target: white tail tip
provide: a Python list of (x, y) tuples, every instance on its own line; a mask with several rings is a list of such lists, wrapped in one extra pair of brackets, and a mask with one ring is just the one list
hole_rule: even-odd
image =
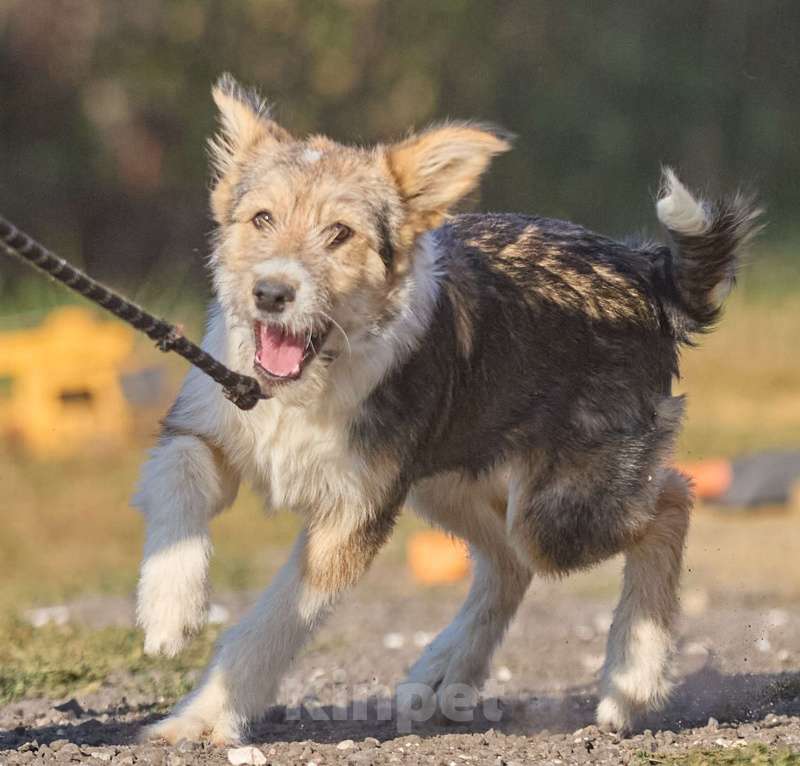
[(683, 235), (692, 236), (699, 236), (707, 233), (711, 222), (702, 202), (695, 199), (689, 191), (680, 181), (671, 168), (664, 168), (662, 190), (656, 205), (657, 216), (661, 222), (667, 229)]

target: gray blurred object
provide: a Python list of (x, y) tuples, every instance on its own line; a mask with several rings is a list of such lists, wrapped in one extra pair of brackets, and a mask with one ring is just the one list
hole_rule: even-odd
[(159, 405), (166, 398), (166, 377), (164, 368), (153, 366), (122, 375), (120, 381), (125, 398), (132, 405), (138, 407), (150, 407)]
[(780, 450), (762, 452), (738, 458), (731, 462), (732, 480), (728, 489), (713, 502), (728, 506), (749, 507), (762, 505), (785, 504), (790, 500), (793, 487), (800, 483), (800, 450), (778, 451)]

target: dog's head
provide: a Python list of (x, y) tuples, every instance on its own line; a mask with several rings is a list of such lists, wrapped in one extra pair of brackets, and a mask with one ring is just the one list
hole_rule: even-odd
[(212, 262), (218, 298), (231, 324), (242, 329), (251, 346), (241, 350), (253, 365), (264, 390), (271, 395), (298, 386), (301, 380), (320, 379), (331, 360), (341, 356), (340, 364), (372, 342), (402, 307), (397, 303), (408, 298), (401, 288), (412, 269), (418, 236), (440, 224), (451, 206), (473, 189), (493, 156), (510, 148), (508, 141), (492, 129), (467, 123), (448, 124), (428, 130), (396, 144), (366, 148), (344, 146), (320, 135), (298, 140), (269, 117), (263, 101), (255, 93), (242, 89), (230, 76), (223, 76), (212, 91), (220, 113), (221, 131), (210, 143), (215, 176), (211, 199), (212, 212), (219, 228)]

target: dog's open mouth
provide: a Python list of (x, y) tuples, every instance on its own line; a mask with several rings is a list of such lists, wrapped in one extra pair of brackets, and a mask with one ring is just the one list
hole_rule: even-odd
[(327, 335), (327, 328), (312, 332), (294, 333), (279, 325), (256, 322), (254, 329), (256, 350), (254, 364), (257, 371), (265, 375), (272, 381), (290, 381), (299, 378), (307, 365), (320, 350)]

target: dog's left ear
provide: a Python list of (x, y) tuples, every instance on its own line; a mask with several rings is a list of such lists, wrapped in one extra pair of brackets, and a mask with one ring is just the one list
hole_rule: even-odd
[(474, 189), (494, 156), (511, 149), (510, 136), (490, 126), (467, 123), (452, 123), (426, 130), (387, 148), (387, 160), (409, 213), (409, 224), (417, 233), (438, 226), (450, 208), (458, 201)]

